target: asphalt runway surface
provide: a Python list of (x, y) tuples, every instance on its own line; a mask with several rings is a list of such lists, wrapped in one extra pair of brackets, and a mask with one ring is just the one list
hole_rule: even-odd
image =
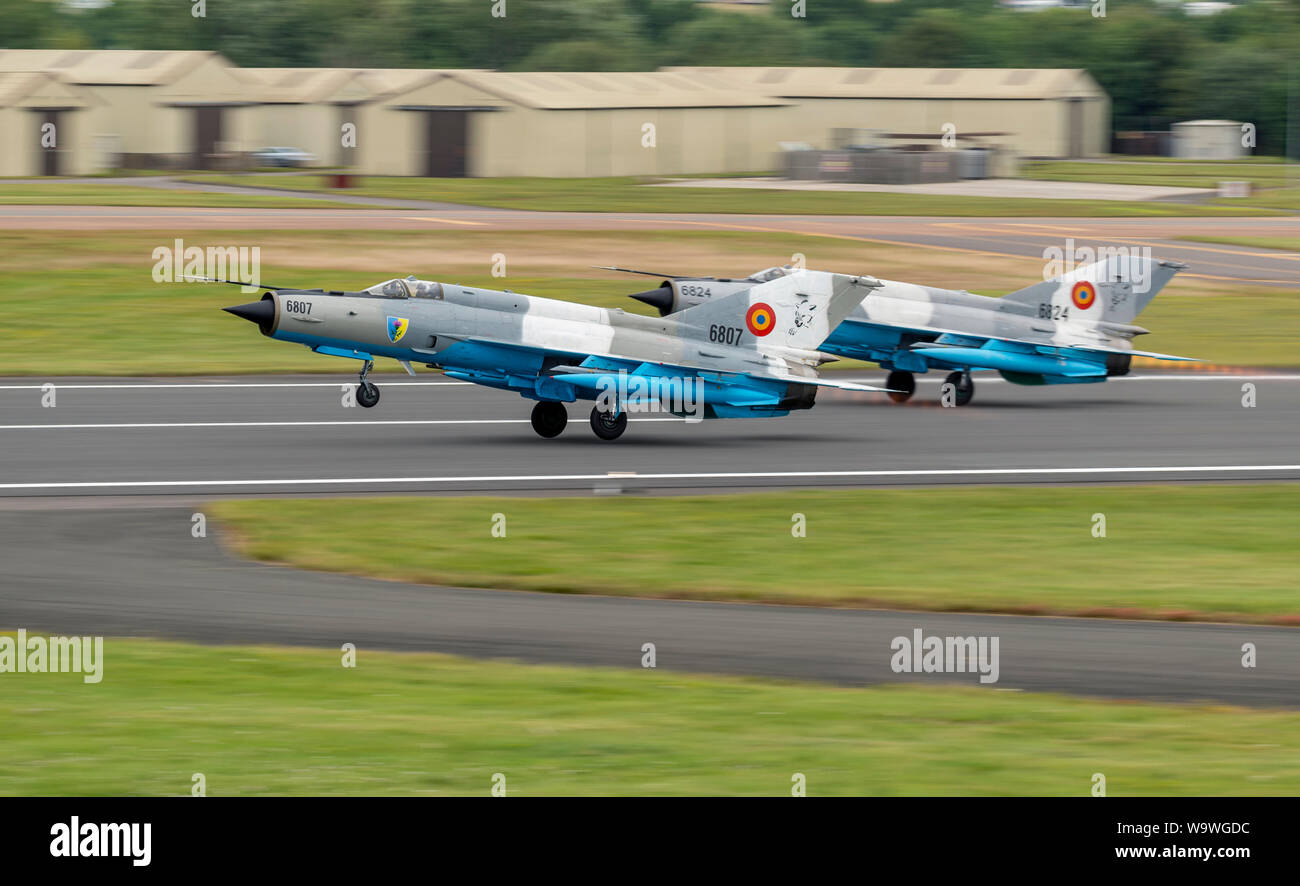
[[(211, 379), (0, 379), (0, 503), (45, 496), (229, 495), (523, 491), (617, 492), (800, 487), (1027, 483), (1032, 484), (1300, 480), (1300, 375), (1139, 374), (1094, 385), (1021, 387), (977, 374), (975, 399), (968, 407), (944, 408), (937, 404), (941, 375), (922, 375), (915, 399), (902, 406), (881, 395), (822, 390), (815, 408), (782, 418), (689, 422), (663, 415), (634, 415), (623, 438), (610, 442), (598, 440), (588, 427), (589, 402), (569, 404), (569, 426), (558, 439), (539, 439), (529, 426), (531, 400), (422, 372), (419, 377), (377, 376), (383, 398), (374, 409), (344, 406), (344, 388), (355, 385), (355, 375)], [(1255, 385), (1256, 407), (1242, 407), (1243, 385)], [(54, 407), (45, 407), (44, 384), (53, 384)], [(852, 376), (880, 383), (878, 375)]]
[[(367, 649), (425, 651), (536, 662), (639, 668), (643, 643), (655, 643), (658, 667), (665, 670), (766, 676), (859, 685), (887, 682), (955, 683), (997, 690), (1059, 691), (1091, 696), (1280, 707), (1300, 707), (1300, 630), (1269, 627), (822, 609), (788, 606), (696, 603), (431, 587), (316, 573), (240, 561), (224, 554), (213, 523), (207, 538), (191, 538), (191, 508), (0, 511), (4, 581), (0, 583), (0, 626), (71, 635), (152, 636), (215, 644), (252, 643), (318, 646), (337, 650), (344, 642), (356, 643), (363, 666)], [(978, 674), (897, 674), (890, 669), (894, 637), (912, 638), (919, 628), (924, 636), (998, 637), (998, 681), (980, 685)], [(1256, 643), (1258, 668), (1241, 667), (1241, 646)], [(106, 656), (106, 679), (112, 680), (111, 639)]]
[[(1228, 218), (934, 218), (924, 217), (546, 212), (430, 204), (424, 209), (257, 209), (166, 207), (60, 206), (0, 206), (0, 229), (37, 230), (89, 230), (112, 229), (162, 230), (178, 236), (189, 230), (410, 230), (434, 232), (441, 230), (724, 230), (808, 235), (985, 255), (1042, 258), (1047, 247), (1062, 249), (1070, 237), (1076, 246), (1150, 248), (1154, 257), (1188, 263), (1187, 277), (1277, 287), (1300, 288), (1300, 253), (1262, 248), (1181, 241), (1180, 237), (1300, 237), (1300, 219), (1295, 216)], [(680, 273), (715, 273), (717, 268), (667, 268)], [(689, 195), (683, 195), (682, 207), (690, 207)]]

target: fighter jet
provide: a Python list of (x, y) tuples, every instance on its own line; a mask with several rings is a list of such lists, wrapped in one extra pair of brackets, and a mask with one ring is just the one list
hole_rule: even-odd
[(596, 400), (590, 416), (592, 431), (603, 440), (617, 439), (626, 428), (630, 410), (663, 411), (689, 418), (776, 417), (813, 406), (817, 387), (882, 392), (878, 387), (820, 379), (816, 367), (835, 358), (816, 349), (879, 282), (872, 277), (811, 272), (799, 275), (782, 275), (683, 310), (670, 318), (655, 318), (528, 295), (415, 279), (392, 279), (358, 292), (268, 287), (259, 301), (223, 309), (258, 325), (265, 336), (306, 346), (315, 352), (362, 361), (355, 401), (365, 408), (378, 404), (380, 391), (367, 377), (377, 356), (394, 358), (413, 376), (412, 362), (442, 369), (448, 377), (514, 392), (537, 402), (530, 417), (536, 434), (548, 438), (559, 435), (568, 423), (565, 404), (580, 399)]
[[(1127, 374), (1134, 355), (1174, 361), (1195, 359), (1133, 349), (1132, 338), (1149, 332), (1132, 321), (1185, 264), (1118, 254), (998, 298), (883, 279), (818, 348), (826, 353), (873, 362), (890, 371), (886, 383), (891, 401), (903, 403), (916, 391), (915, 374), (945, 368), (954, 406), (968, 404), (974, 395), (973, 370), (995, 370), (1009, 382), (1022, 385), (1095, 383)], [(740, 279), (663, 275), (621, 268), (604, 269), (666, 277), (659, 288), (630, 295), (658, 309), (662, 317), (771, 280), (805, 272), (777, 266)]]

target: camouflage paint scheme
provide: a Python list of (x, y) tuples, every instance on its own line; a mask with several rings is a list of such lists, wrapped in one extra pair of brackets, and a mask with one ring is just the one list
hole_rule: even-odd
[(879, 392), (880, 388), (819, 378), (816, 367), (832, 358), (817, 348), (879, 282), (872, 278), (810, 271), (776, 275), (773, 279), (667, 317), (655, 318), (517, 293), (407, 278), (389, 280), (360, 292), (272, 289), (258, 302), (225, 309), (257, 323), (266, 336), (311, 347), (316, 352), (365, 360), (361, 388), (375, 356), (400, 360), (409, 373), (413, 362), (444, 370), (447, 376), (514, 392), (546, 404), (598, 398), (601, 383), (617, 372), (640, 378), (684, 378), (699, 386), (705, 418), (777, 416), (813, 406), (817, 386)]

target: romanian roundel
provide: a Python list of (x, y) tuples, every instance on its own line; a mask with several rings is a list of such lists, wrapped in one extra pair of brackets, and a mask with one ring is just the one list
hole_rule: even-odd
[(1086, 309), (1092, 306), (1096, 299), (1096, 290), (1092, 283), (1085, 281), (1080, 281), (1073, 286), (1071, 294), (1072, 301), (1075, 306), (1080, 309)]
[(745, 317), (746, 326), (753, 335), (760, 337), (768, 335), (775, 326), (775, 315), (773, 309), (765, 303), (759, 302), (752, 305), (748, 310)]

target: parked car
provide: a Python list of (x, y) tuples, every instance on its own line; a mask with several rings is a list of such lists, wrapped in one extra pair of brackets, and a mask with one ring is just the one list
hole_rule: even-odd
[(256, 151), (252, 155), (257, 165), (272, 167), (300, 167), (313, 165), (316, 159), (314, 155), (296, 148), (284, 146), (269, 147)]

